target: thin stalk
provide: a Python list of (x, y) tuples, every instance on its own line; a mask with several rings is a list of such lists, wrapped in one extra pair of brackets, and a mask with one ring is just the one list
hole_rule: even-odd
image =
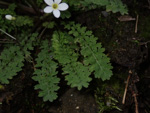
[(2, 32), (11, 38), (15, 40), (17, 39), (3, 30), (1, 28), (0, 31)]

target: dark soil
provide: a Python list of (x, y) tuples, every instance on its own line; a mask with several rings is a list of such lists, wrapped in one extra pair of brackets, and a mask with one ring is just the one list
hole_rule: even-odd
[[(19, 74), (22, 76), (17, 76), (11, 81), (10, 85), (6, 86), (6, 88), (1, 91), (0, 99), (3, 103), (0, 107), (0, 113), (94, 113), (92, 112), (97, 113), (98, 111), (97, 105), (94, 98), (91, 93), (91, 92), (86, 89), (79, 91), (78, 90), (74, 88), (69, 88), (64, 82), (63, 85), (65, 85), (61, 87), (59, 94), (59, 98), (55, 101), (53, 103), (47, 102), (43, 102), (42, 98), (39, 98), (38, 95), (38, 91), (35, 91), (34, 88), (35, 83), (32, 79), (25, 75), (25, 72), (23, 72)], [(27, 70), (31, 70), (29, 69), (27, 68)], [(26, 73), (30, 74), (29, 72)]]
[[(136, 21), (127, 21), (121, 22), (117, 19), (122, 15), (118, 14), (107, 13), (105, 12), (102, 13), (103, 9), (97, 10), (89, 11), (84, 14), (75, 14), (74, 19), (78, 22), (84, 25), (94, 33), (99, 39), (99, 40), (106, 49), (106, 54), (111, 58), (111, 62), (114, 68), (113, 71), (114, 74), (110, 80), (110, 81), (103, 82), (100, 80), (96, 80), (94, 79), (89, 88), (79, 91), (75, 88), (71, 88), (67, 86), (64, 80), (61, 84), (61, 88), (58, 93), (59, 97), (58, 99), (51, 103), (49, 102), (43, 102), (42, 98), (38, 98), (38, 91), (34, 90), (34, 86), (36, 83), (31, 79), (32, 73), (30, 64), (26, 63), (24, 70), (11, 80), (10, 84), (5, 86), (4, 88), (0, 90), (0, 100), (3, 104), (0, 105), (0, 113), (98, 113), (99, 107), (94, 96), (96, 88), (101, 89), (101, 83), (107, 84), (107, 88), (104, 88), (106, 93), (116, 98), (119, 102), (117, 105), (123, 110), (121, 111), (114, 109), (104, 112), (109, 113), (135, 113), (135, 107), (136, 103), (133, 96), (136, 94), (138, 109), (139, 113), (150, 113), (150, 55), (149, 57), (150, 51), (150, 8), (150, 4), (147, 4), (149, 0), (141, 1), (137, 0), (131, 1), (123, 0), (125, 4), (129, 7), (129, 16), (136, 18), (137, 15), (139, 15), (138, 30), (135, 34), (135, 27)], [(125, 104), (122, 104), (122, 98), (124, 93), (125, 83), (129, 75), (131, 76), (129, 81)], [(102, 14), (106, 13), (107, 15)]]

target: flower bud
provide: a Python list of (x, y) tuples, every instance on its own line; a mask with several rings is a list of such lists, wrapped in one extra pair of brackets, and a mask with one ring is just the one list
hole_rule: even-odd
[(11, 15), (5, 15), (5, 18), (8, 20), (15, 20), (16, 18)]

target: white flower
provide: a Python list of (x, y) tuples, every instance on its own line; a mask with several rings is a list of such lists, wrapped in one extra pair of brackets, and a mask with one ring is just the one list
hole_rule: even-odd
[(5, 15), (5, 18), (8, 20), (15, 20), (16, 18), (11, 15)]
[(49, 13), (53, 12), (53, 15), (57, 18), (61, 17), (60, 16), (60, 11), (64, 11), (68, 9), (69, 5), (68, 7), (68, 4), (64, 3), (59, 3), (63, 0), (53, 0), (55, 1), (51, 0), (44, 0), (45, 2), (48, 6), (45, 7), (44, 10), (45, 13)]

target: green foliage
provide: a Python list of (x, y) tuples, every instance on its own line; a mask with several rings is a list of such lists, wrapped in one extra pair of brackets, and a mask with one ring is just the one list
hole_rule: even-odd
[(83, 87), (88, 87), (89, 83), (91, 80), (90, 76), (89, 78), (90, 73), (87, 67), (85, 66), (81, 63), (77, 61), (79, 54), (77, 54), (74, 50), (76, 46), (73, 44), (70, 43), (74, 43), (69, 41), (72, 37), (71, 37), (66, 33), (60, 32), (60, 34), (58, 34), (55, 32), (52, 39), (53, 42), (52, 45), (54, 49), (55, 57), (63, 67), (63, 74), (68, 74), (65, 77), (65, 78), (68, 82), (68, 85), (71, 85), (71, 87), (76, 87), (80, 90)]
[(55, 22), (53, 21), (49, 22), (44, 22), (42, 25), (47, 28), (51, 28), (49, 29), (54, 28), (55, 24)]
[(52, 41), (52, 45), (54, 49), (55, 56), (54, 58), (62, 65), (63, 69), (63, 74), (67, 75), (65, 77), (66, 81), (67, 79), (68, 85), (71, 85), (71, 87), (76, 87), (80, 90), (83, 87), (88, 87), (89, 83), (92, 79), (93, 78), (89, 77), (93, 72), (95, 76), (95, 78), (101, 78), (102, 80), (106, 80), (110, 78), (112, 74), (112, 70), (111, 72), (112, 67), (110, 64), (109, 58), (102, 52), (104, 52), (104, 48), (102, 48), (101, 44), (96, 42), (97, 38), (93, 36), (91, 31), (86, 31), (86, 29), (85, 27), (81, 27), (81, 25), (79, 24), (70, 23), (70, 24), (65, 25), (65, 28), (69, 30), (68, 33), (62, 32), (55, 32), (53, 35)]
[(33, 26), (33, 19), (27, 16), (18, 16), (17, 16), (15, 21), (14, 19), (15, 25), (18, 27), (27, 26), (31, 27), (29, 26)]
[(21, 71), (23, 69), (21, 69), (24, 64), (23, 63), (24, 59), (23, 52), (20, 51), (20, 47), (16, 46), (12, 46), (8, 48), (5, 48), (1, 54), (0, 59), (0, 83), (5, 84), (9, 84), (9, 79), (12, 79), (13, 76), (17, 75), (17, 72)]
[(1, 9), (0, 7), (0, 28), (4, 30), (7, 30), (9, 32), (13, 30), (14, 28), (14, 24), (13, 26), (12, 21), (7, 20), (5, 19), (5, 15), (10, 14), (10, 15), (14, 15), (15, 16), (16, 15), (14, 11), (16, 7), (16, 5), (14, 4), (10, 4), (8, 8), (9, 9)]
[[(59, 24), (59, 21), (56, 21), (46, 15), (42, 15), (39, 20), (35, 20), (31, 15), (20, 14), (20, 12), (14, 12), (19, 9), (16, 4), (12, 4), (6, 9), (0, 9), (0, 28), (8, 33), (12, 34), (16, 39), (13, 44), (9, 44), (5, 46), (0, 55), (0, 84), (8, 84), (10, 79), (12, 79), (17, 73), (21, 71), (25, 60), (33, 64), (34, 70), (32, 79), (37, 82), (34, 89), (39, 90), (39, 97), (43, 97), (43, 101), (49, 101), (51, 102), (57, 99), (57, 92), (59, 89), (58, 85), (60, 81), (60, 77), (57, 77), (58, 73), (64, 75), (68, 85), (72, 87), (76, 87), (80, 91), (83, 87), (87, 88), (94, 77), (95, 78), (99, 78), (104, 81), (109, 80), (112, 75), (110, 60), (104, 53), (105, 50), (100, 43), (97, 42), (97, 38), (92, 34), (92, 32), (87, 30), (86, 27), (82, 27), (80, 24), (70, 23), (59, 27), (61, 31), (53, 32), (51, 41), (46, 40), (45, 28), (52, 29)], [(71, 17), (71, 11), (83, 11), (88, 7), (92, 7), (88, 9), (90, 9), (105, 6), (107, 11), (118, 12), (122, 14), (126, 14), (126, 8), (121, 1), (117, 0), (77, 0), (64, 0), (61, 2), (65, 2), (69, 4), (69, 10), (61, 13), (62, 19)], [(26, 4), (27, 8), (39, 9), (38, 7), (42, 7), (42, 8), (46, 6), (42, 0), (36, 0), (36, 5), (33, 5), (34, 2), (24, 1), (23, 4)], [(4, 18), (8, 14), (13, 15), (16, 19), (11, 21)], [(37, 29), (33, 25), (38, 21), (38, 23), (44, 23), (41, 25), (39, 25)], [(44, 29), (38, 37), (38, 33), (44, 26)], [(48, 22), (49, 18), (52, 22)], [(45, 37), (41, 38), (42, 34)], [(39, 42), (42, 38), (42, 43)], [(36, 62), (34, 66), (34, 61)], [(37, 5), (37, 7), (33, 7)], [(65, 29), (61, 28), (64, 27)], [(35, 31), (35, 33), (32, 32)]]
[(128, 14), (128, 11), (126, 7), (121, 1), (122, 0), (110, 0), (110, 1), (109, 5), (106, 5), (106, 11), (112, 11), (113, 13), (120, 12), (122, 15), (127, 14)]
[[(100, 7), (105, 6), (106, 7), (106, 11), (112, 11), (114, 13), (119, 12), (123, 15), (126, 14), (128, 14), (128, 9), (127, 11), (126, 5), (123, 4), (121, 0), (83, 0), (85, 1), (81, 1), (81, 4), (85, 6), (85, 7), (89, 7), (91, 5), (96, 5), (96, 6)], [(95, 6), (93, 7), (96, 8)]]
[(103, 80), (109, 79), (112, 74), (112, 70), (111, 72), (112, 66), (110, 65), (109, 58), (102, 52), (104, 52), (104, 48), (102, 48), (100, 43), (97, 43), (97, 38), (93, 36), (91, 31), (87, 31), (85, 27), (81, 27), (81, 25), (79, 24), (71, 23), (66, 25), (65, 24), (65, 28), (69, 30), (68, 33), (59, 31), (54, 33), (52, 37), (52, 48), (51, 50), (49, 46), (47, 40), (43, 41), (41, 48), (41, 52), (38, 54), (38, 58), (36, 60), (35, 70), (34, 74), (37, 75), (33, 77), (34, 80), (39, 82), (38, 83), (35, 87), (35, 89), (40, 89), (39, 95), (41, 98), (42, 96), (44, 101), (48, 101), (47, 100), (51, 101), (51, 102), (57, 98), (57, 93), (55, 92), (59, 89), (58, 84), (60, 79), (56, 76), (57, 74), (56, 68), (57, 69), (58, 68), (58, 64), (54, 61), (54, 59), (58, 61), (59, 65), (61, 65), (62, 69), (62, 74), (65, 75), (65, 81), (66, 79), (68, 85), (72, 87), (77, 87), (80, 91), (83, 87), (87, 88), (89, 85), (89, 83), (92, 79), (91, 74), (94, 73), (95, 77), (96, 78), (100, 78)]
[(40, 6), (42, 4), (44, 0), (36, 0), (37, 5)]
[(23, 52), (25, 53), (23, 54), (27, 57), (28, 56), (30, 56), (31, 52), (30, 51), (34, 50), (34, 46), (38, 45), (37, 44), (37, 39), (36, 38), (38, 35), (38, 33), (34, 33), (28, 36), (26, 36), (23, 34), (20, 36), (21, 40), (23, 36), (23, 40), (19, 42), (21, 43), (19, 44), (23, 47), (21, 47)]
[(37, 37), (37, 33), (33, 33), (30, 37), (25, 37), (25, 38), (21, 43), (20, 42), (21, 46), (15, 45), (9, 46), (11, 47), (7, 47), (1, 52), (0, 59), (0, 83), (5, 84), (9, 84), (9, 79), (11, 79), (14, 77), (12, 76), (18, 75), (16, 74), (22, 70), (22, 66), (24, 66), (24, 62), (23, 64), (24, 59), (26, 59), (30, 56), (30, 52), (28, 51), (33, 50), (33, 43), (35, 40), (36, 35)]
[(52, 61), (52, 57), (51, 59), (52, 54), (50, 53), (50, 49), (48, 43), (48, 41), (47, 40), (43, 41), (43, 42), (41, 46), (41, 52), (38, 54), (38, 58), (36, 58), (37, 65), (36, 63), (35, 68), (36, 68), (34, 74), (37, 76), (32, 77), (36, 82), (37, 80), (39, 84), (35, 85), (35, 89), (40, 89), (39, 93), (39, 97), (43, 97), (44, 102), (45, 101), (49, 100), (51, 102), (57, 98), (57, 94), (56, 92), (59, 88), (58, 84), (60, 80), (57, 76), (56, 76), (58, 72), (56, 71), (57, 67), (58, 67), (56, 62)]
[(128, 12), (127, 8), (125, 4), (123, 4), (121, 0), (64, 0), (64, 2), (68, 3), (71, 8), (72, 6), (72, 9), (76, 11), (83, 10), (88, 10), (104, 7), (106, 7), (106, 11), (112, 11), (113, 13), (120, 12), (122, 15), (127, 14), (128, 14)]
[(99, 108), (99, 112), (97, 113), (103, 113), (107, 111), (109, 111), (113, 109), (118, 109), (116, 110), (122, 111), (122, 109), (121, 109), (117, 106), (118, 102), (118, 100), (112, 96), (112, 95), (107, 92), (106, 93), (106, 88), (104, 84), (101, 88), (102, 89), (97, 88), (97, 90), (95, 92), (95, 98)]
[(97, 40), (97, 38), (93, 36), (91, 31), (86, 31), (86, 27), (81, 27), (81, 25), (79, 24), (69, 23), (71, 24), (65, 25), (65, 28), (71, 31), (67, 32), (75, 37), (75, 42), (80, 44), (81, 48), (81, 54), (82, 54), (84, 58), (83, 61), (84, 65), (88, 66), (90, 72), (94, 72), (95, 78), (101, 78), (103, 81), (109, 79), (111, 77), (112, 73), (111, 68), (112, 70), (112, 66), (110, 64), (110, 60), (104, 53), (105, 48), (102, 48), (101, 44), (96, 42)]
[(81, 0), (63, 0), (63, 2), (65, 2), (69, 4), (69, 6), (79, 6), (80, 5), (80, 1), (83, 1)]
[(70, 18), (71, 17), (71, 13), (69, 11), (65, 11), (61, 13), (61, 17), (62, 19), (66, 18)]
[[(31, 18), (28, 16), (24, 16), (16, 15), (15, 10), (17, 6), (14, 4), (10, 4), (8, 8), (6, 9), (1, 9), (0, 7), (0, 26), (1, 24), (0, 29), (1, 29), (8, 32), (8, 33), (13, 32), (13, 34), (15, 30), (23, 32), (22, 28), (23, 29), (30, 29), (28, 28), (33, 26), (33, 18)], [(5, 15), (11, 15), (16, 18), (14, 19), (16, 20), (7, 20), (5, 17)]]
[[(58, 72), (56, 70), (61, 64), (62, 70), (62, 74), (65, 75), (65, 79), (68, 85), (72, 87), (77, 87), (80, 91), (83, 87), (88, 88), (89, 84), (93, 77), (90, 75), (94, 75), (95, 78), (100, 78), (103, 80), (107, 80), (111, 77), (112, 73), (112, 67), (110, 64), (109, 59), (104, 53), (104, 48), (102, 48), (101, 44), (97, 42), (97, 38), (93, 36), (91, 31), (86, 30), (86, 27), (81, 27), (81, 24), (76, 24), (72, 22), (64, 26), (68, 32), (63, 32), (59, 31), (55, 32), (52, 36), (52, 48), (50, 47), (47, 40), (43, 41), (41, 45), (38, 43), (37, 38), (38, 34), (34, 33), (29, 36), (25, 36), (25, 34), (20, 35), (19, 38), (20, 39), (19, 44), (21, 46), (16, 46), (17, 44), (8, 49), (4, 50), (1, 54), (1, 68), (0, 66), (1, 72), (0, 82), (3, 84), (7, 84), (9, 83), (8, 79), (12, 79), (12, 77), (16, 75), (22, 68), (24, 59), (25, 59), (33, 64), (33, 60), (31, 56), (31, 51), (34, 50), (34, 46), (40, 46), (41, 50), (36, 58), (36, 62), (33, 79), (39, 83), (35, 85), (35, 89), (39, 89), (39, 96), (42, 97), (44, 101), (51, 101), (51, 102), (57, 98), (57, 92), (59, 88), (58, 84), (60, 80), (57, 76)], [(58, 63), (54, 62), (57, 60)], [(48, 24), (47, 22), (45, 28)]]

